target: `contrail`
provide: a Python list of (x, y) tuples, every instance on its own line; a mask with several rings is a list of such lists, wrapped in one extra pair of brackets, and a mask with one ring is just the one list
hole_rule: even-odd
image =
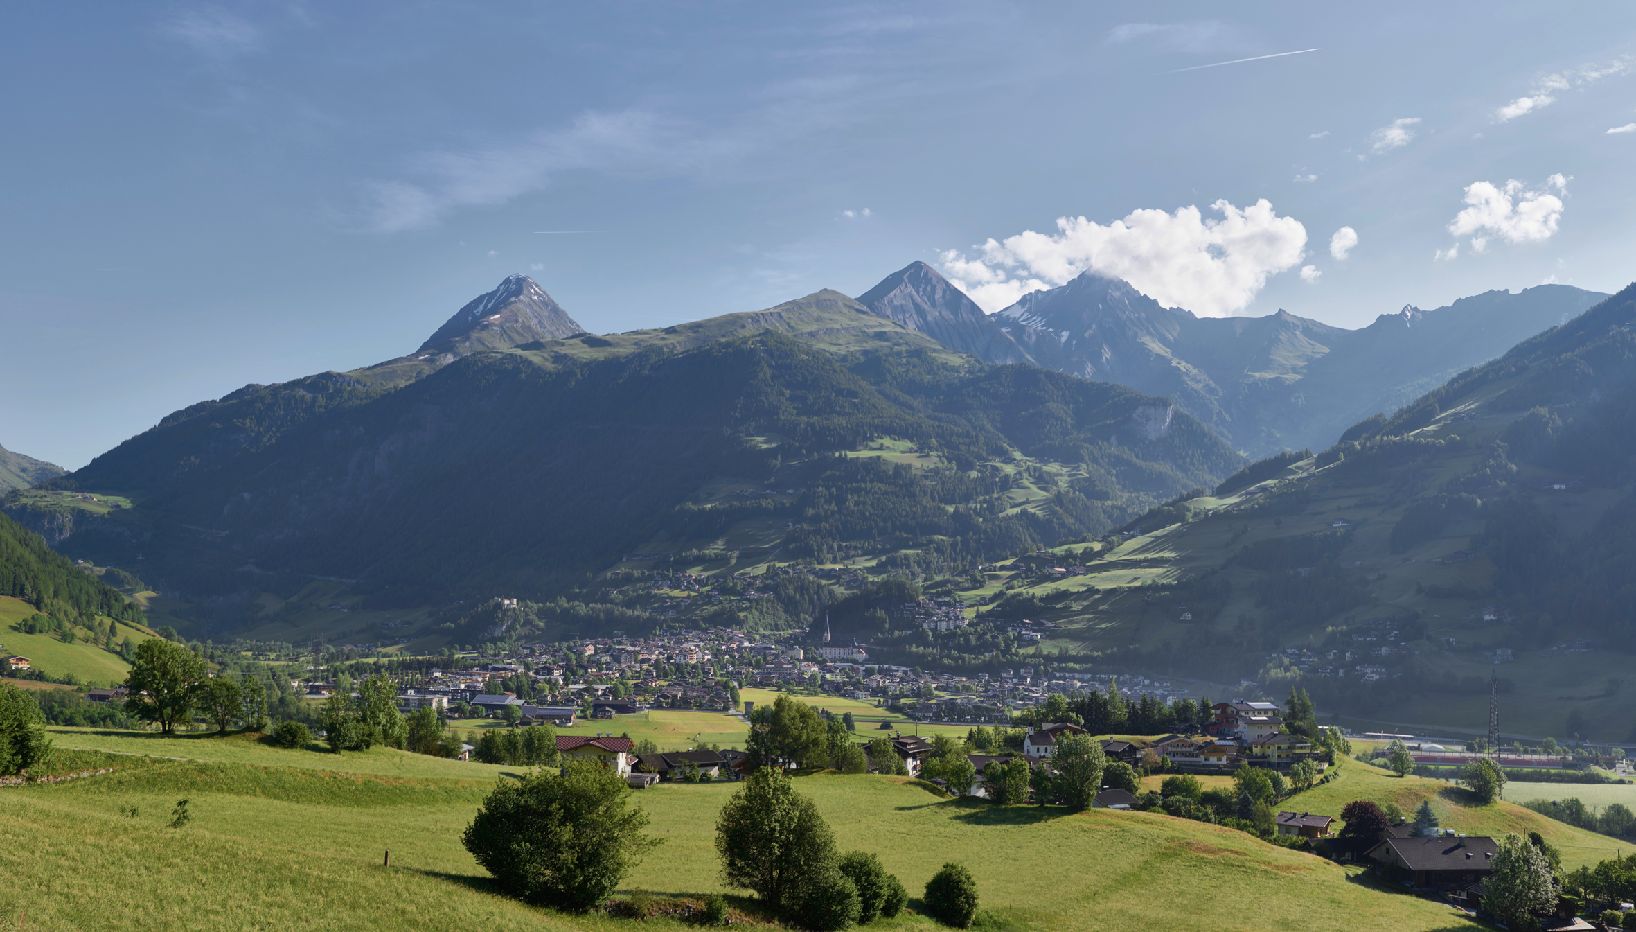
[(537, 235), (560, 235), (589, 234), (601, 232), (594, 230), (540, 230), (532, 232)]
[(1302, 50), (1289, 51), (1194, 66), (1172, 70), (1168, 74), (1188, 72), (1242, 63), (1254, 62), (1282, 57), (1311, 53), (1321, 50), (1316, 47)]

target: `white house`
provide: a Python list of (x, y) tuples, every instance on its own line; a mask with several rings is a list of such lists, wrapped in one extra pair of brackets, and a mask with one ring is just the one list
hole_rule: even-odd
[(1045, 724), (1024, 737), (1023, 748), (1024, 756), (1033, 759), (1045, 759), (1054, 755), (1057, 743), (1063, 738), (1073, 734), (1083, 735), (1087, 733), (1083, 727), (1067, 723)]

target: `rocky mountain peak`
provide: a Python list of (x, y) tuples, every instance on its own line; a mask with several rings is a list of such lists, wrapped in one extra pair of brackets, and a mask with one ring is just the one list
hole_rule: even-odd
[(471, 300), (443, 324), (418, 350), (418, 355), (447, 353), (459, 355), (475, 352), (509, 349), (532, 343), (560, 339), (585, 331), (551, 296), (530, 277), (519, 273), (507, 277), (493, 289)]

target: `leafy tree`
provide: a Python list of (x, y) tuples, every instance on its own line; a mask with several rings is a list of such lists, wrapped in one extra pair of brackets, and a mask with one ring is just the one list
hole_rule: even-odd
[(891, 918), (896, 917), (907, 903), (907, 890), (895, 875), (887, 874), (887, 886), (882, 898), (880, 908), (880, 916), (884, 918)]
[(1440, 833), (1439, 821), (1428, 800), (1422, 801), (1416, 812), (1414, 819), (1414, 835), (1421, 837), (1431, 837)]
[(842, 722), (845, 729), (848, 733), (856, 732), (856, 723), (852, 712), (848, 711), (842, 715)]
[(279, 746), (289, 748), (304, 748), (313, 740), (311, 734), (306, 724), (298, 721), (286, 720), (278, 724), (273, 730), (271, 737), (272, 741)]
[(326, 701), (320, 713), (320, 725), (325, 731), (326, 741), (334, 751), (365, 750), (372, 746), (374, 739), (372, 734), (363, 724), (356, 702), (346, 689), (339, 687)]
[(812, 706), (785, 695), (779, 695), (772, 705), (756, 707), (750, 717), (750, 730), (746, 747), (752, 765), (783, 767), (794, 766), (807, 767), (822, 766), (828, 762), (828, 727)]
[(1503, 839), (1491, 863), (1491, 869), (1484, 882), (1483, 907), (1485, 912), (1515, 929), (1538, 928), (1537, 917), (1553, 911), (1557, 903), (1557, 883), (1546, 857), (1538, 848), (1515, 834)]
[(858, 920), (861, 910), (861, 898), (853, 882), (838, 866), (833, 859), (820, 865), (811, 873), (805, 876), (793, 892), (784, 911), (786, 917), (804, 928), (824, 932), (846, 928)]
[(1347, 804), (1342, 810), (1343, 827), (1340, 833), (1340, 838), (1349, 842), (1354, 852), (1361, 853), (1375, 844), (1387, 833), (1390, 823), (1382, 809), (1374, 801), (1358, 800)]
[(907, 772), (903, 761), (894, 748), (890, 739), (883, 737), (875, 737), (868, 742), (866, 753), (870, 769), (876, 772), (891, 775), (903, 775)]
[(1139, 778), (1134, 768), (1128, 763), (1121, 761), (1115, 761), (1107, 764), (1103, 774), (1102, 781), (1104, 787), (1112, 789), (1120, 789), (1134, 794), (1138, 792), (1140, 788)]
[(1177, 797), (1185, 797), (1196, 801), (1201, 798), (1203, 790), (1202, 785), (1196, 777), (1189, 775), (1174, 775), (1165, 777), (1161, 784), (1161, 795), (1166, 799)]
[(226, 733), (243, 713), (242, 695), (239, 686), (225, 675), (219, 675), (205, 680), (198, 688), (198, 705), (210, 722), (216, 726), (219, 733)]
[(742, 788), (725, 803), (718, 820), (716, 845), (722, 861), (724, 881), (731, 886), (750, 889), (773, 910), (781, 911), (793, 902), (792, 897), (806, 878), (814, 875), (835, 860), (833, 834), (811, 800), (797, 793), (787, 775), (768, 766), (753, 771)]
[(922, 765), (922, 775), (926, 780), (940, 781), (956, 796), (963, 796), (969, 793), (976, 779), (975, 768), (966, 752), (963, 744), (947, 736), (937, 736), (934, 740), (934, 750)]
[(1090, 807), (1101, 787), (1102, 772), (1105, 765), (1105, 755), (1100, 744), (1088, 735), (1072, 734), (1059, 740), (1051, 762), (1054, 772), (1051, 782), (1056, 800), (1073, 811), (1083, 811)]
[(830, 765), (839, 772), (849, 774), (858, 774), (867, 773), (869, 769), (869, 764), (862, 747), (855, 742), (847, 741), (836, 750)]
[(44, 718), (35, 699), (25, 691), (9, 684), (0, 683), (0, 777), (19, 774), (41, 760), (51, 746), (44, 729)]
[(581, 913), (594, 907), (617, 888), (624, 876), (656, 842), (643, 833), (648, 821), (645, 813), (629, 804), (629, 788), (619, 775), (593, 761), (571, 760), (559, 774), (541, 770), (514, 782), (500, 781), (463, 834), (464, 845), (507, 891), (529, 902)]
[(946, 925), (958, 928), (968, 928), (976, 917), (978, 903), (978, 895), (975, 881), (967, 869), (958, 863), (949, 862), (945, 864), (927, 883), (924, 896), (925, 908), (928, 915)]
[(859, 908), (856, 920), (859, 924), (868, 924), (882, 914), (882, 908), (896, 879), (886, 872), (875, 854), (860, 851), (853, 851), (842, 856), (838, 863), (839, 870), (852, 882), (858, 896)]
[(384, 675), (376, 675), (365, 679), (359, 688), (358, 711), (360, 723), (370, 736), (372, 742), (400, 749), (405, 747), (407, 739), (407, 726), (404, 717), (397, 707), (396, 688), (392, 681)]
[(407, 717), (406, 728), (406, 749), (416, 753), (442, 757), (444, 749), (443, 741), (445, 724), (434, 708), (427, 706), (417, 709)]
[(192, 713), (199, 684), (204, 680), (205, 664), (201, 657), (184, 645), (160, 639), (147, 639), (137, 646), (126, 683), (128, 691), (127, 710), (145, 720), (158, 724), (163, 735), (173, 734), (176, 724), (187, 719)]
[(1311, 760), (1303, 759), (1292, 764), (1290, 771), (1290, 783), (1296, 791), (1302, 791), (1311, 788), (1317, 781), (1317, 767)]
[(1399, 777), (1403, 777), (1413, 772), (1415, 765), (1412, 755), (1404, 743), (1400, 740), (1394, 739), (1388, 746), (1386, 756), (1388, 768)]
[(1501, 797), (1506, 779), (1503, 771), (1493, 759), (1484, 757), (1475, 760), (1466, 768), (1462, 780), (1470, 791), (1484, 804), (1492, 803)]
[(1244, 764), (1234, 772), (1234, 788), (1236, 797), (1242, 801), (1247, 799), (1249, 807), (1259, 803), (1270, 805), (1278, 800), (1278, 794), (1268, 771)]
[(1017, 804), (1026, 802), (1030, 786), (1030, 768), (1026, 760), (1020, 757), (1015, 757), (1004, 763), (990, 763), (986, 769), (984, 776), (990, 800), (999, 805)]

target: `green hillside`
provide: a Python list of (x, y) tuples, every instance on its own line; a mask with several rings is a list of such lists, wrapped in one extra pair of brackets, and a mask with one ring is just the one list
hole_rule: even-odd
[[(56, 732), (58, 745), (116, 751), (117, 773), (60, 785), (6, 790), (0, 813), (0, 918), (39, 928), (349, 928), (456, 927), (613, 929), (628, 923), (597, 917), (570, 917), (530, 908), (497, 896), (458, 838), (500, 768), (418, 758), (385, 749), (349, 755), (266, 749), (247, 739), (106, 737), (86, 732)], [(1448, 907), (1362, 885), (1337, 864), (1261, 843), (1245, 833), (1152, 814), (1097, 811), (1071, 816), (1033, 808), (996, 809), (941, 800), (895, 778), (820, 776), (797, 781), (834, 827), (840, 847), (872, 850), (915, 894), (944, 860), (960, 860), (974, 872), (993, 928), (1124, 928), (1152, 926), (1180, 929), (1353, 928), (1359, 914), (1394, 930), (1471, 928)], [(711, 827), (733, 785), (664, 785), (636, 795), (662, 842), (630, 877), (623, 892), (694, 896), (721, 889)], [(172, 805), (185, 796), (194, 818), (183, 830), (164, 827)], [(884, 928), (937, 928), (908, 912)], [(88, 849), (97, 852), (97, 870), (82, 870)], [(145, 745), (152, 757), (130, 756)]]
[(39, 612), (35, 607), (16, 598), (0, 596), (0, 656), (17, 655), (29, 658), (33, 668), (54, 678), (71, 677), (86, 685), (115, 685), (124, 681), (129, 667), (117, 649), (122, 641), (132, 646), (154, 635), (145, 628), (104, 618), (96, 620), (105, 626), (113, 625), (113, 649), (101, 648), (95, 641), (98, 632), (81, 624), (69, 627), (75, 638), (73, 642), (66, 641), (57, 633), (28, 633), (19, 629)]
[(1013, 566), (990, 582), (991, 607), (1057, 622), (1047, 645), (1128, 669), (1194, 674), (1220, 681), (1253, 676), (1276, 692), (1299, 678), (1330, 715), (1444, 734), (1440, 729), (1486, 730), (1491, 669), (1497, 671), (1504, 734), (1629, 740), (1636, 732), (1630, 665), (1636, 637), (1629, 606), (1636, 603), (1629, 567), (1636, 554), (1636, 289), (1628, 289), (1579, 317), (1518, 346), (1499, 360), (1464, 374), (1394, 416), (1364, 422), (1324, 453), (1269, 463), (1218, 490), (1156, 510), (1103, 543), (1076, 577), (1044, 580)]
[[(953, 353), (831, 291), (770, 309), (631, 334), (574, 337), (464, 356), (409, 381), (368, 370), (246, 390), (178, 413), (57, 484), (132, 502), (99, 518), (79, 517), (59, 545), (66, 553), (133, 571), (163, 595), (167, 618), (294, 639), (318, 636), (381, 637), (373, 621), (422, 630), (435, 620), (417, 612), (507, 595), (545, 603), (613, 570), (674, 565), (718, 573), (786, 563), (844, 564), (891, 572), (943, 575), (1017, 552), (1106, 530), (1187, 489), (1210, 483), (1241, 465), (1240, 457), (1208, 430), (1161, 399), (1024, 367), (989, 367)], [(868, 456), (886, 442), (903, 456)], [(39, 511), (17, 502), (13, 511), (28, 520)]]
[(25, 489), (63, 474), (64, 470), (56, 465), (21, 454), (0, 447), (0, 497), (18, 489)]

